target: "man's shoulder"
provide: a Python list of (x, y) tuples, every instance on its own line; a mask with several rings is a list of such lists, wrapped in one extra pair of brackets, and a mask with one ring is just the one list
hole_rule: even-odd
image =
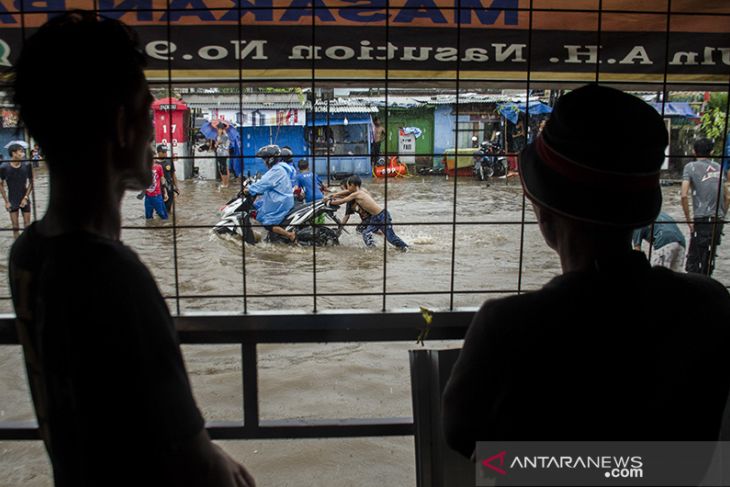
[(531, 316), (539, 315), (544, 308), (544, 304), (552, 299), (559, 298), (553, 290), (544, 288), (539, 290), (523, 294), (488, 300), (484, 302), (475, 316), (474, 323), (489, 329), (491, 333), (502, 334), (511, 331), (516, 331), (514, 327), (521, 323), (528, 323), (532, 321)]
[[(669, 285), (684, 289), (696, 295), (694, 299), (706, 302), (706, 306), (713, 308), (718, 307), (725, 308), (730, 311), (730, 295), (726, 287), (718, 281), (710, 277), (695, 273), (682, 273), (674, 272), (661, 268), (654, 268), (655, 278), (664, 281)], [(692, 297), (687, 301), (692, 301)]]
[(123, 280), (127, 277), (140, 271), (142, 265), (135, 253), (121, 243), (85, 233), (75, 233), (52, 237), (42, 237), (35, 228), (31, 227), (14, 244), (11, 253), (11, 260), (20, 267), (30, 268), (40, 264), (43, 272), (59, 276), (65, 279), (72, 277), (79, 281), (105, 277), (115, 277)]

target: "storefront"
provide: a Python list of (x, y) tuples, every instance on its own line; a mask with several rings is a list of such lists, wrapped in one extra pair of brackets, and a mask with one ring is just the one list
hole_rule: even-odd
[[(305, 139), (305, 127), (307, 123), (307, 112), (304, 98), (296, 93), (272, 94), (244, 94), (240, 100), (238, 96), (217, 94), (205, 95), (194, 95), (187, 97), (189, 106), (196, 109), (200, 125), (206, 120), (224, 120), (240, 130), (241, 140), (230, 160), (230, 170), (237, 175), (252, 176), (258, 173), (264, 173), (267, 169), (264, 162), (255, 155), (262, 146), (273, 144), (289, 147), (293, 151), (295, 161), (309, 156), (309, 151)], [(196, 159), (206, 163), (213, 155), (207, 152), (198, 150), (195, 154)], [(205, 147), (206, 142), (196, 126), (197, 148)], [(200, 172), (201, 177), (208, 178), (211, 176)]]
[(362, 104), (339, 99), (328, 103), (318, 101), (313, 112), (308, 113), (309, 120), (304, 130), (308, 152), (313, 156), (310, 162), (310, 169), (322, 177), (337, 178), (352, 174), (364, 176), (371, 174), (370, 147), (372, 140), (372, 118), (378, 111), (374, 105)]
[(387, 124), (387, 144), (385, 148), (388, 154), (398, 154), (400, 161), (413, 169), (417, 167), (433, 167), (434, 141), (434, 107), (429, 105), (422, 105), (411, 108), (389, 108), (387, 118), (384, 115), (380, 117), (382, 123)]

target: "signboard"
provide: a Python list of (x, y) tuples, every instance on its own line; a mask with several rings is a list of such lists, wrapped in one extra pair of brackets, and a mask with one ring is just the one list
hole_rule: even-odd
[(415, 157), (416, 139), (415, 135), (411, 133), (407, 134), (402, 131), (399, 131), (398, 140), (398, 151), (400, 162), (407, 164), (415, 164)]
[(211, 118), (235, 122), (237, 125), (245, 127), (266, 126), (302, 126), (306, 125), (306, 113), (304, 109), (282, 109), (278, 110), (264, 109), (245, 109), (242, 111), (218, 109), (211, 109)]
[(162, 144), (166, 145), (170, 144), (174, 147), (181, 143), (186, 141), (186, 133), (184, 123), (184, 110), (168, 111), (154, 110), (155, 144)]
[(456, 79), (513, 82), (540, 82), (573, 83), (593, 80), (650, 83), (690, 83), (727, 86), (730, 75), (730, 2), (723, 0), (209, 0), (0, 0), (0, 68), (10, 69), (22, 45), (22, 39), (59, 10), (98, 8), (103, 15), (124, 21), (136, 28), (149, 61), (149, 77), (158, 79), (195, 80), (208, 79), (304, 82), (311, 79), (346, 82), (385, 79), (406, 82), (410, 80), (451, 83)]

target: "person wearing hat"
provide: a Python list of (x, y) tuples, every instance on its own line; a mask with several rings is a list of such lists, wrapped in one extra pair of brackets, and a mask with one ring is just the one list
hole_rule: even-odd
[(448, 445), (468, 457), (474, 453), (476, 441), (497, 440), (717, 440), (730, 384), (724, 360), (730, 344), (730, 296), (724, 286), (708, 277), (676, 273), (663, 267), (651, 267), (644, 254), (631, 248), (633, 230), (655, 221), (662, 203), (659, 173), (668, 139), (664, 124), (656, 110), (638, 98), (608, 87), (587, 85), (560, 97), (543, 131), (520, 155), (520, 176), (525, 195), (532, 204), (544, 242), (558, 254), (563, 272), (537, 291), (485, 302), (473, 319), (443, 394), (443, 428)]
[(26, 160), (26, 150), (21, 144), (11, 144), (8, 148), (8, 153), (11, 159), (0, 164), (0, 195), (3, 199), (6, 210), (9, 212), (14, 238), (19, 238), (19, 213), (23, 213), (24, 229), (31, 224), (31, 206), (30, 195), (33, 189), (31, 164)]
[(171, 214), (173, 203), (174, 203), (175, 195), (179, 195), (178, 185), (176, 177), (174, 161), (168, 157), (168, 150), (167, 146), (163, 144), (159, 144), (156, 148), (157, 156), (157, 161), (162, 167), (164, 177), (163, 182), (166, 190), (167, 198), (164, 202), (168, 215)]

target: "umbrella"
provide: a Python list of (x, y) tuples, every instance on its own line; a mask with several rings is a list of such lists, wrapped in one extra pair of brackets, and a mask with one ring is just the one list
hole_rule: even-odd
[[(518, 120), (518, 112), (525, 112), (528, 104), (524, 103), (504, 103), (499, 105), (498, 112), (513, 124), (516, 124)], [(529, 102), (529, 115), (535, 115), (551, 113), (552, 109), (550, 106), (538, 101)]]
[(217, 131), (220, 125), (223, 124), (226, 130), (227, 135), (232, 139), (237, 137), (237, 132), (235, 128), (233, 123), (228, 121), (222, 120), (214, 120), (212, 121), (207, 121), (203, 123), (199, 130), (207, 139), (215, 139), (217, 136)]
[(15, 140), (11, 141), (3, 147), (6, 149), (13, 145), (19, 145), (23, 147), (24, 149), (28, 149), (29, 145), (28, 143), (22, 140)]
[(226, 125), (226, 133), (231, 141), (231, 143), (235, 145), (240, 142), (240, 138), (238, 132), (231, 122), (217, 120), (213, 120), (215, 121), (203, 123), (199, 130), (206, 138), (215, 140), (217, 137), (217, 128), (222, 123)]

